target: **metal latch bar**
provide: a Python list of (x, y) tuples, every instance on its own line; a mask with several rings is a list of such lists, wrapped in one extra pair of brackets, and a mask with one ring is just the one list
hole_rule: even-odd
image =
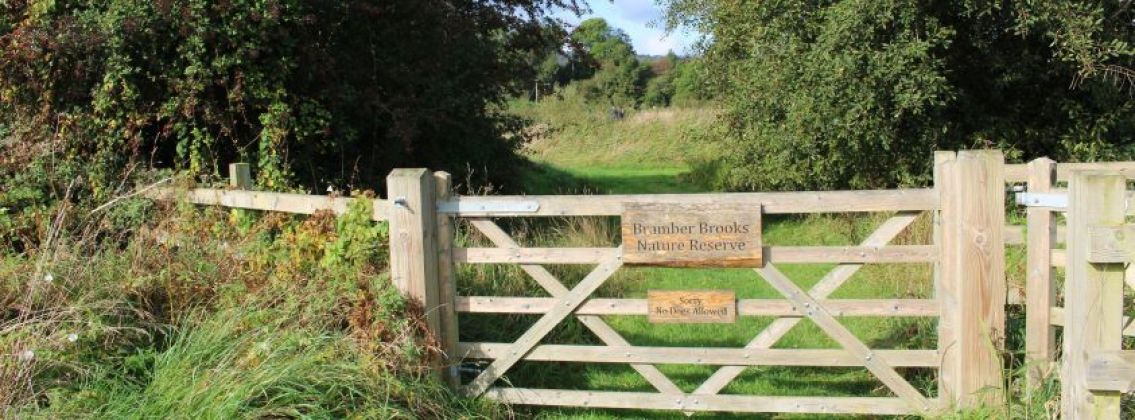
[(490, 199), (485, 200), (465, 201), (464, 200), (452, 201), (446, 201), (437, 203), (437, 211), (443, 213), (455, 214), (470, 213), (532, 213), (538, 211), (539, 207), (539, 203), (535, 201), (494, 201)]
[(1068, 195), (1057, 193), (1032, 193), (1024, 192), (1015, 194), (1016, 204), (1030, 207), (1068, 208)]

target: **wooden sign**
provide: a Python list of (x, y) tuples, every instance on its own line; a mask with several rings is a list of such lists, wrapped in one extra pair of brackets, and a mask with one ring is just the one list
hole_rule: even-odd
[(627, 203), (621, 219), (623, 262), (629, 265), (669, 266), (674, 267), (762, 267), (764, 262), (761, 238), (761, 206), (745, 205), (689, 204), (647, 204)]
[(714, 290), (650, 290), (648, 294), (648, 320), (652, 323), (734, 323), (736, 319), (736, 299), (734, 291)]

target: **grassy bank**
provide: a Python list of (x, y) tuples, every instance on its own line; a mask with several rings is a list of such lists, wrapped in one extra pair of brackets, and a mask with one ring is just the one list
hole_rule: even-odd
[(639, 110), (626, 110), (623, 118), (615, 119), (608, 108), (583, 103), (568, 91), (562, 99), (551, 98), (539, 103), (516, 101), (511, 103), (511, 112), (532, 121), (525, 133), (525, 141), (522, 152), (538, 165), (538, 169), (529, 173), (525, 181), (528, 193), (554, 193), (575, 181), (577, 187), (581, 183), (592, 189), (609, 193), (686, 192), (705, 190), (706, 186), (694, 177), (692, 169), (721, 152), (716, 141), (716, 111), (711, 108), (666, 108)]
[(506, 409), (492, 403), (457, 398), (428, 373), (427, 361), (438, 356), (433, 343), (424, 339), (421, 311), (404, 301), (391, 286), (387, 273), (386, 226), (370, 222), (369, 200), (359, 200), (350, 214), (337, 218), (331, 214), (297, 217), (189, 207), (144, 209), (146, 222), (130, 233), (104, 229), (104, 218), (122, 216), (120, 211), (147, 207), (141, 200), (91, 216), (87, 210), (60, 206), (51, 229), (60, 231), (56, 241), (21, 255), (8, 254), (0, 260), (0, 306), (6, 308), (0, 326), (0, 418), (407, 418), (502, 417)]

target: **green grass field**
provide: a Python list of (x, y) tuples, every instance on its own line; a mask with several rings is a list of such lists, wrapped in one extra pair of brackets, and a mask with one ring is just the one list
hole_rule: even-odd
[[(691, 137), (689, 128), (712, 125), (712, 113), (704, 110), (667, 110), (664, 118), (649, 110), (646, 115), (630, 113), (624, 121), (609, 121), (575, 108), (576, 121), (563, 117), (563, 103), (536, 107), (522, 103), (520, 112), (545, 125), (545, 134), (528, 147), (529, 157), (538, 164), (527, 182), (531, 193), (557, 193), (583, 191), (595, 193), (680, 193), (708, 191), (690, 177), (692, 165), (719, 150), (712, 142)], [(864, 368), (753, 367), (740, 376), (721, 393), (780, 396), (894, 396)], [(726, 289), (735, 291), (738, 298), (783, 298), (751, 269), (723, 269), (622, 268), (596, 296), (643, 298), (650, 289)], [(734, 324), (651, 324), (640, 316), (608, 316), (603, 318), (632, 344), (645, 346), (742, 347), (774, 320), (770, 317), (742, 317)], [(652, 387), (626, 365), (521, 362), (506, 378), (513, 386), (624, 391), (653, 391)], [(811, 216), (765, 217), (764, 240), (767, 245), (856, 245), (889, 215), (823, 215)], [(929, 263), (864, 267), (830, 297), (835, 298), (929, 298), (933, 289)], [(547, 246), (611, 246), (618, 242), (616, 220), (572, 220), (502, 223), (525, 243)], [(873, 349), (935, 349), (935, 320), (931, 318), (841, 317), (850, 330)], [(545, 296), (536, 284), (518, 270), (503, 266), (462, 266), (461, 295), (518, 295)], [(462, 341), (512, 342), (537, 318), (527, 316), (479, 316), (462, 318)], [(673, 412), (517, 407), (522, 413), (542, 418), (670, 418), (680, 414)], [(805, 319), (773, 347), (778, 348), (840, 348), (823, 331)], [(693, 391), (716, 370), (716, 366), (664, 365), (659, 368), (684, 391)], [(832, 264), (782, 265), (777, 267), (802, 287), (809, 288), (836, 265)], [(600, 343), (577, 322), (565, 322), (544, 343)], [(925, 369), (905, 369), (906, 376), (928, 395), (936, 394), (934, 371)], [(897, 239), (905, 244), (927, 243), (930, 225), (924, 216)], [(588, 267), (552, 267), (570, 285), (586, 273)], [(698, 417), (753, 418), (749, 415), (698, 413)], [(778, 415), (773, 418), (811, 418), (815, 415)], [(562, 111), (550, 118), (547, 107)]]

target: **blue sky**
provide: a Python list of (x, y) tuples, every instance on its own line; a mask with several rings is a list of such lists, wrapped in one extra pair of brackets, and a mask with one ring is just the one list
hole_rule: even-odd
[(691, 52), (690, 48), (697, 39), (696, 34), (677, 30), (670, 34), (666, 34), (660, 21), (662, 10), (653, 0), (588, 0), (592, 12), (580, 18), (569, 12), (561, 11), (555, 15), (572, 25), (577, 25), (580, 21), (593, 17), (602, 17), (612, 26), (623, 30), (628, 34), (637, 54), (662, 55), (671, 50), (680, 55), (685, 55)]

